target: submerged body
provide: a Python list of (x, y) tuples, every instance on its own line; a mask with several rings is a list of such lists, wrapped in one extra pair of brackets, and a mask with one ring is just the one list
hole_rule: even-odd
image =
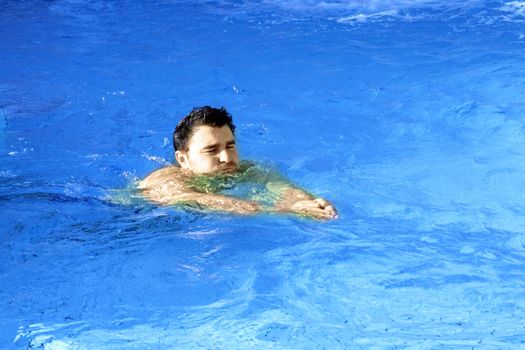
[[(161, 205), (187, 204), (200, 206), (211, 209), (242, 214), (248, 214), (266, 211), (297, 213), (321, 219), (328, 219), (336, 217), (336, 211), (328, 202), (320, 198), (316, 198), (302, 190), (293, 186), (274, 173), (270, 173), (251, 164), (245, 162), (235, 172), (209, 175), (199, 175), (176, 166), (168, 166), (153, 172), (138, 184), (138, 188), (145, 197), (154, 202)], [(243, 186), (246, 190), (242, 191)]]

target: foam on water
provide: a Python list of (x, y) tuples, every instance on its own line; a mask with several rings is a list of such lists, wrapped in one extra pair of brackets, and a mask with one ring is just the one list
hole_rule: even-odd
[(374, 13), (382, 11), (391, 11), (415, 8), (440, 9), (450, 9), (465, 8), (482, 5), (486, 2), (482, 0), (473, 0), (461, 1), (455, 0), (443, 2), (444, 1), (428, 0), (341, 0), (330, 0), (320, 1), (310, 0), (306, 1), (300, 0), (265, 0), (261, 2), (287, 9), (306, 10), (352, 10), (370, 13)]
[(503, 5), (500, 9), (503, 11), (510, 12), (514, 15), (521, 16), (525, 16), (525, 2), (515, 1), (511, 1), (513, 2), (508, 2)]
[[(368, 22), (403, 21), (446, 20), (453, 19), (459, 16), (472, 19), (482, 23), (492, 24), (496, 21), (508, 21), (520, 23), (525, 15), (525, 7), (524, 2), (517, 1), (505, 2), (491, 2), (484, 0), (452, 1), (422, 0), (393, 0), (389, 1), (371, 0), (328, 1), (302, 0), (279, 0), (245, 1), (241, 3), (227, 0), (200, 2), (207, 5), (207, 10), (230, 17), (243, 18), (254, 18), (263, 13), (272, 12), (271, 23), (302, 21), (312, 17), (316, 18), (334, 20), (339, 23), (350, 24), (360, 24)], [(259, 21), (264, 20), (263, 17), (259, 17)]]

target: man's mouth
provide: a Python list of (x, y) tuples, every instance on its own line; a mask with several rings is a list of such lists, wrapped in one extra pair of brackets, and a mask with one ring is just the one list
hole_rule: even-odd
[(230, 173), (231, 172), (235, 172), (237, 170), (237, 166), (235, 165), (231, 165), (223, 167), (220, 170), (220, 172)]

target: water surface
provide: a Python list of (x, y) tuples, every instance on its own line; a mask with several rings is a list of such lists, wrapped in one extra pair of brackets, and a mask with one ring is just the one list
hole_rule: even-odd
[[(248, 349), (517, 349), (525, 346), (525, 219), (524, 164), (525, 68), (525, 2), (513, 1), (294, 1), (72, 1), (5, 1), (0, 1), (0, 257), (0, 347), (8, 349), (42, 348), (47, 349)], [(157, 207), (123, 194), (117, 203), (112, 196), (152, 171), (172, 162), (171, 134), (176, 122), (196, 105), (225, 106), (233, 114), (242, 157), (272, 165), (299, 185), (332, 201), (340, 211), (340, 220), (324, 223), (286, 215), (239, 216)]]

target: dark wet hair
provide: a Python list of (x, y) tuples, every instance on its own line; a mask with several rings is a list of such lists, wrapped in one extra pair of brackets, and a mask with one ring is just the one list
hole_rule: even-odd
[(206, 106), (201, 107), (196, 107), (178, 123), (173, 133), (173, 143), (175, 151), (186, 151), (188, 146), (188, 142), (192, 135), (196, 127), (204, 125), (214, 127), (220, 127), (227, 125), (230, 129), (232, 133), (234, 133), (235, 127), (232, 121), (232, 117), (226, 110), (224, 107), (219, 109)]

